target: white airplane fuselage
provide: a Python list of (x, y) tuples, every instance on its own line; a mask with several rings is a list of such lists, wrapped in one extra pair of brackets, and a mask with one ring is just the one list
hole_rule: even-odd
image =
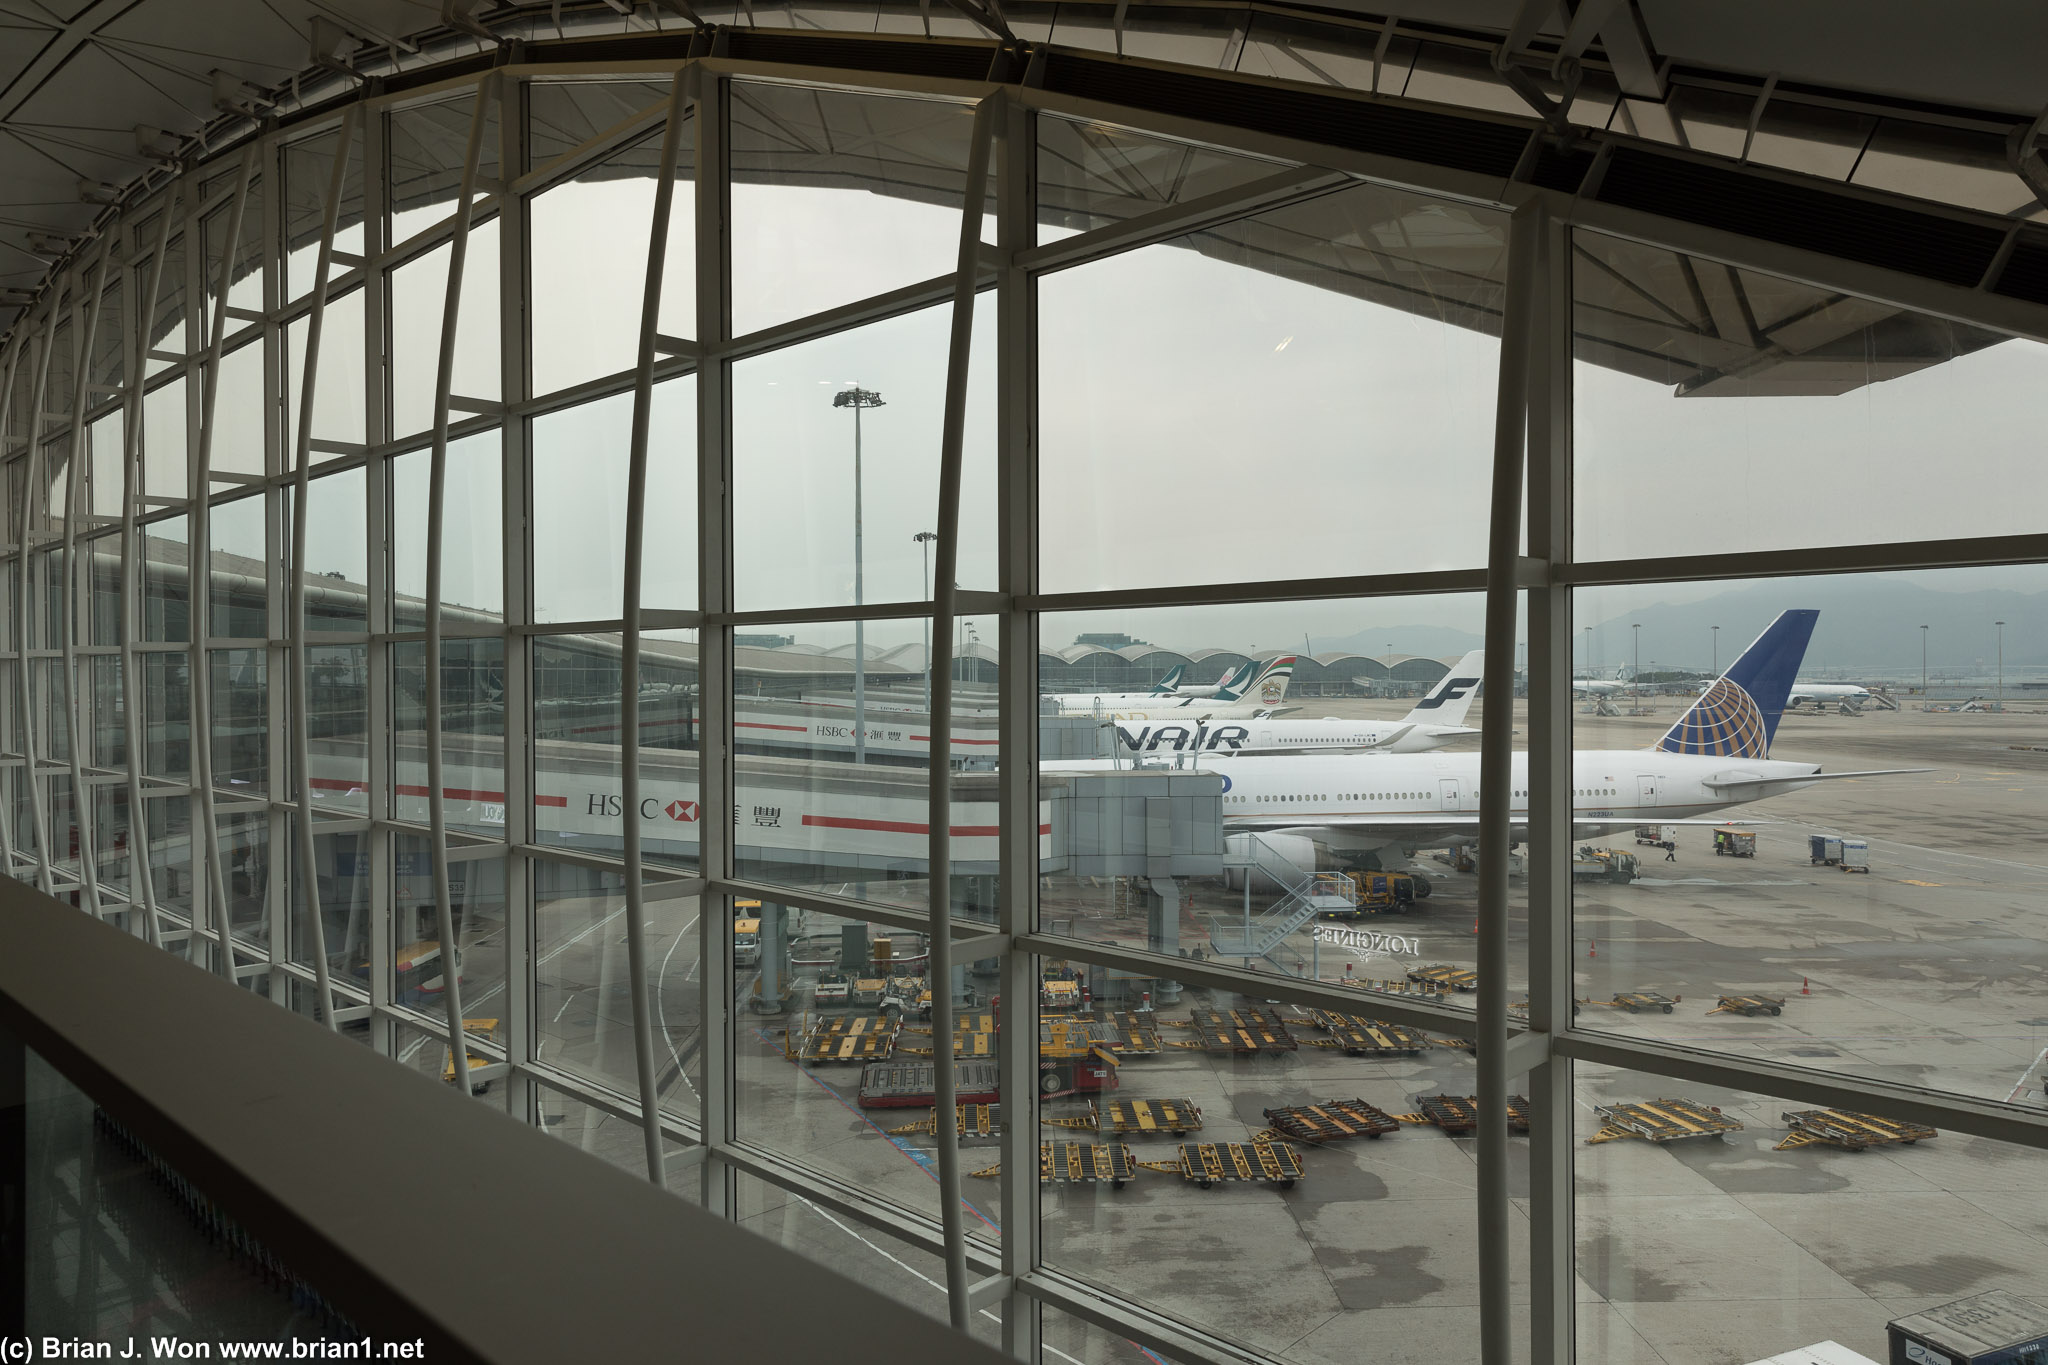
[(1477, 728), (1424, 724), (1407, 721), (1382, 721), (1329, 718), (1219, 720), (1204, 725), (1194, 720), (1169, 717), (1118, 721), (1116, 727), (1118, 748), (1121, 753), (1143, 755), (1190, 753), (1220, 757), (1371, 749), (1392, 753), (1418, 753), (1439, 749), (1458, 737), (1477, 735)]
[[(1225, 777), (1224, 816), (1227, 825), (1251, 829), (1308, 829), (1322, 826), (1346, 846), (1432, 847), (1476, 838), (1481, 756), (1475, 753), (1396, 754), (1368, 753), (1342, 756), (1236, 757), (1213, 767)], [(1711, 815), (1735, 806), (1799, 789), (1821, 772), (1818, 764), (1641, 750), (1579, 750), (1572, 761), (1572, 816), (1581, 834)], [(1528, 803), (1527, 754), (1514, 756), (1511, 784), (1515, 839), (1525, 838)]]

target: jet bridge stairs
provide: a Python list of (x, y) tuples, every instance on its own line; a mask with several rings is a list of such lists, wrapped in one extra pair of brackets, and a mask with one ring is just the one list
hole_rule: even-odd
[(1296, 932), (1324, 913), (1352, 914), (1357, 910), (1357, 891), (1350, 878), (1334, 873), (1304, 874), (1256, 832), (1230, 835), (1223, 864), (1227, 871), (1237, 871), (1245, 878), (1247, 899), (1252, 877), (1259, 876), (1280, 888), (1280, 894), (1264, 910), (1240, 923), (1212, 923), (1210, 933), (1215, 956), (1259, 959), (1266, 958)]

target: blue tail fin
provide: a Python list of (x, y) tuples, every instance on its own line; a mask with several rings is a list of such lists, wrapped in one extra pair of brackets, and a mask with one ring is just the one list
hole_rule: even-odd
[(1185, 665), (1177, 664), (1153, 686), (1152, 693), (1156, 695), (1172, 694), (1176, 688), (1185, 669)]
[(1666, 752), (1760, 759), (1767, 756), (1779, 721), (1791, 691), (1818, 616), (1817, 610), (1797, 609), (1784, 611), (1666, 733), (1655, 747)]

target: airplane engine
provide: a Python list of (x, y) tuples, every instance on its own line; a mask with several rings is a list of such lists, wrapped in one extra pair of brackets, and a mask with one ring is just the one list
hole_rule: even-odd
[(1276, 894), (1285, 889), (1278, 879), (1290, 875), (1294, 883), (1318, 871), (1320, 852), (1316, 839), (1304, 833), (1230, 834), (1225, 839), (1227, 862), (1240, 864), (1249, 859), (1253, 866), (1232, 866), (1225, 869), (1226, 885), (1232, 890), (1243, 890), (1247, 873), (1252, 877), (1251, 888), (1255, 893)]

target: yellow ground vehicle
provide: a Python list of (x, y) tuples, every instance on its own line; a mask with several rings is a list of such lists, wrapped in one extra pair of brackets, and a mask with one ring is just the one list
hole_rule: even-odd
[(736, 966), (745, 967), (758, 965), (761, 960), (760, 922), (758, 918), (735, 919), (734, 926), (734, 961)]
[(1753, 831), (1731, 828), (1716, 828), (1713, 832), (1715, 854), (1742, 857), (1754, 857), (1756, 850), (1756, 835)]
[[(466, 1037), (495, 1040), (501, 1021), (497, 1017), (465, 1018), (463, 1026)], [(453, 1049), (447, 1047), (444, 1051), (445, 1057), (443, 1080), (447, 1084), (455, 1084), (457, 1078)], [(468, 1069), (472, 1072), (490, 1064), (490, 1059), (465, 1049)], [(489, 1091), (490, 1081), (472, 1084), (472, 1093), (481, 1095)]]

